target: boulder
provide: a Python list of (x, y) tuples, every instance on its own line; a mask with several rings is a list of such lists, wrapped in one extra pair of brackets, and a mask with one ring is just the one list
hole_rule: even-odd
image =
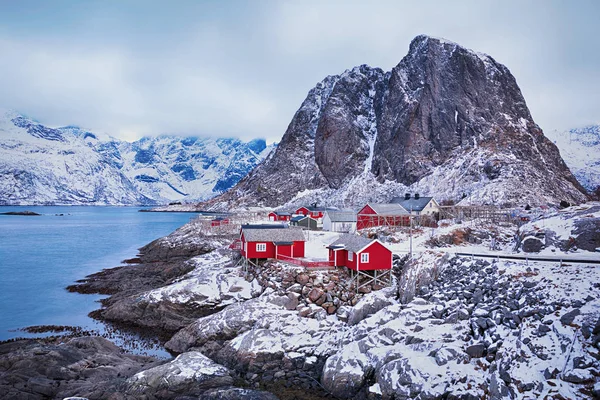
[(348, 358), (345, 354), (338, 353), (328, 358), (324, 366), (321, 381), (325, 389), (337, 398), (344, 399), (353, 399), (365, 383), (365, 372), (368, 367), (359, 358)]
[(323, 297), (323, 303), (325, 299), (325, 295), (324, 291), (318, 288), (314, 288), (309, 292), (308, 297), (308, 299), (312, 302), (314, 303)]
[(486, 348), (485, 344), (481, 343), (477, 343), (479, 344), (474, 344), (467, 347), (465, 350), (468, 355), (473, 358), (480, 358), (485, 356), (486, 352)]
[(544, 243), (539, 239), (535, 237), (527, 237), (522, 243), (522, 250), (527, 253), (537, 253), (541, 251), (544, 247)]
[(437, 365), (442, 366), (446, 364), (450, 361), (457, 359), (460, 353), (456, 349), (443, 347), (436, 352), (434, 357), (437, 364)]
[(560, 320), (563, 325), (568, 325), (572, 324), (576, 316), (577, 317), (580, 313), (580, 309), (576, 308), (571, 311), (565, 314), (560, 317)]
[(408, 397), (413, 398), (420, 394), (423, 387), (423, 383), (429, 379), (429, 375), (426, 371), (426, 366), (419, 365), (419, 367), (412, 365), (409, 359), (401, 358), (389, 362), (382, 366), (376, 373), (377, 381), (380, 385), (384, 398), (406, 398)]
[(220, 389), (211, 389), (202, 394), (201, 400), (279, 400), (276, 396), (268, 392), (261, 391), (242, 388), (226, 388)]
[(301, 285), (305, 285), (309, 282), (310, 278), (308, 274), (304, 273), (299, 273), (296, 278), (296, 282)]
[(579, 384), (590, 382), (594, 382), (596, 379), (595, 375), (589, 370), (576, 369), (565, 373), (560, 377), (564, 381), (572, 383)]
[(233, 380), (228, 369), (214, 362), (199, 352), (193, 351), (181, 354), (171, 362), (137, 373), (126, 381), (126, 394), (139, 395), (151, 393), (157, 393), (161, 398), (175, 397), (179, 394), (192, 395), (200, 395), (205, 391), (212, 388), (228, 386), (232, 385)]
[(394, 299), (394, 288), (387, 288), (382, 290), (366, 295), (350, 310), (348, 320), (348, 325), (355, 325), (364, 319), (382, 309), (396, 303)]

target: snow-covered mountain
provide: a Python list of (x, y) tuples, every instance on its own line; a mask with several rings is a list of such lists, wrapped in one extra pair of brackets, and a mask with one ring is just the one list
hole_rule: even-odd
[(217, 209), (255, 205), (291, 207), (303, 203), (350, 207), (363, 205), (368, 201), (387, 201), (408, 191), (435, 196), (439, 199), (501, 205), (557, 203), (562, 200), (578, 203), (586, 200), (585, 189), (578, 183), (561, 158), (558, 150), (533, 120), (514, 77), (508, 69), (486, 54), (478, 53), (446, 40), (420, 35), (411, 42), (408, 53), (390, 73), (365, 65), (325, 78), (312, 89), (294, 116), (276, 151), (233, 189), (201, 206)]
[(178, 201), (196, 201), (209, 199), (233, 186), (268, 155), (273, 147), (261, 139), (244, 142), (238, 139), (167, 136), (145, 137), (133, 143), (125, 142), (101, 133), (90, 132), (75, 126), (49, 128), (13, 111), (0, 111), (0, 204), (89, 204), (104, 205), (157, 204)]
[(564, 160), (579, 182), (591, 193), (600, 186), (600, 125), (591, 125), (581, 128), (577, 128), (563, 132), (555, 130), (548, 133), (548, 137), (557, 145)]

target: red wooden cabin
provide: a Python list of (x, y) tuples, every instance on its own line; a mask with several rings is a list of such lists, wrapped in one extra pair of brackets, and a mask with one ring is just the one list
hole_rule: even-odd
[(339, 211), (336, 209), (324, 207), (308, 207), (304, 206), (299, 208), (295, 211), (295, 214), (300, 215), (307, 215), (314, 219), (318, 220), (319, 222), (323, 220), (322, 219), (326, 211)]
[(222, 217), (218, 217), (212, 220), (211, 221), (211, 227), (216, 227), (224, 225), (228, 225), (230, 222), (231, 221), (227, 218)]
[(301, 229), (291, 228), (264, 228), (249, 226), (251, 227), (242, 227), (240, 239), (241, 243), (241, 253), (243, 257), (248, 258), (262, 259), (271, 258), (275, 259), (288, 257), (293, 258), (301, 258), (305, 256), (305, 239), (304, 234)]
[(408, 226), (410, 223), (410, 214), (399, 204), (390, 203), (388, 204), (366, 204), (357, 214), (357, 230), (379, 226)]
[(291, 217), (291, 213), (287, 212), (283, 212), (273, 211), (268, 214), (269, 221), (290, 221)]
[(392, 251), (377, 240), (368, 239), (357, 235), (344, 235), (329, 246), (329, 261), (335, 266), (343, 266), (355, 271), (392, 270)]

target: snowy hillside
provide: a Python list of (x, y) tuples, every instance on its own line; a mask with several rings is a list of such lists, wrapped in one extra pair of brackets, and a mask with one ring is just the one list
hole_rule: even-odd
[(600, 186), (600, 125), (591, 125), (586, 127), (573, 129), (565, 132), (553, 131), (548, 133), (548, 137), (556, 144), (560, 151), (561, 155), (570, 169), (578, 180), (590, 193)]
[(119, 205), (167, 203), (174, 201), (189, 201), (206, 200), (232, 187), (267, 156), (273, 147), (261, 139), (244, 142), (237, 139), (164, 136), (153, 138), (144, 138), (132, 143), (124, 142), (101, 133), (90, 132), (75, 126), (49, 128), (13, 111), (0, 111), (0, 204), (90, 204), (99, 205), (114, 204)]

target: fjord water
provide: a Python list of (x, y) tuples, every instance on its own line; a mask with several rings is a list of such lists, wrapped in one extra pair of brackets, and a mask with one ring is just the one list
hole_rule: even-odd
[(0, 207), (0, 212), (32, 210), (43, 216), (10, 216), (0, 215), (0, 340), (28, 336), (17, 329), (35, 325), (64, 325), (79, 326), (85, 329), (102, 330), (102, 326), (87, 316), (89, 312), (99, 308), (98, 300), (103, 296), (77, 294), (66, 291), (65, 287), (90, 274), (108, 268), (119, 266), (122, 260), (135, 257), (138, 248), (160, 237), (167, 235), (190, 220), (196, 214), (182, 213), (141, 213), (135, 207), (92, 207), (88, 206), (56, 207), (6, 207)]

